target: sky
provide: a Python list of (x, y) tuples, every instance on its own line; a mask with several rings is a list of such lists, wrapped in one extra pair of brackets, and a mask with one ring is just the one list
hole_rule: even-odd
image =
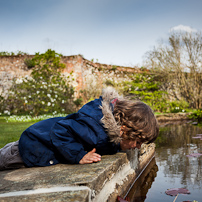
[(37, 52), (43, 53), (48, 49), (52, 49), (66, 56), (81, 54), (84, 58), (106, 64), (129, 66), (142, 66), (146, 52), (151, 51), (160, 41), (168, 39), (170, 32), (175, 31), (202, 32), (202, 0), (0, 0), (0, 52), (4, 51), (11, 52), (23, 51), (33, 55)]

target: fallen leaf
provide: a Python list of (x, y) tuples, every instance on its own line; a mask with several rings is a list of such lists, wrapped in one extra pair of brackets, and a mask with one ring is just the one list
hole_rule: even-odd
[(177, 196), (177, 194), (190, 194), (189, 190), (182, 188), (173, 188), (171, 189), (167, 189), (169, 190), (165, 191), (166, 194), (172, 196)]
[(193, 153), (185, 156), (189, 157), (197, 157), (202, 155), (201, 153)]

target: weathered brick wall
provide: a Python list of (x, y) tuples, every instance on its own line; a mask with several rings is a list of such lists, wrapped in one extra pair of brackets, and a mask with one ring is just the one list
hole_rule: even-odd
[[(75, 88), (76, 86), (76, 91), (79, 92), (79, 90), (84, 89), (87, 85), (92, 84), (96, 82), (101, 88), (104, 80), (110, 79), (115, 82), (119, 82), (121, 80), (128, 80), (130, 74), (136, 72), (140, 72), (139, 68), (124, 67), (120, 66), (115, 66), (97, 63), (92, 62), (87, 60), (80, 55), (74, 55), (72, 56), (63, 56), (60, 61), (65, 64), (66, 68), (64, 69), (64, 73), (68, 75), (73, 71), (72, 75), (74, 79), (73, 84)], [(28, 70), (24, 62), (26, 59), (30, 59), (34, 57), (34, 55), (20, 55), (16, 56), (0, 56), (0, 95), (2, 92), (4, 96), (12, 84), (13, 78), (18, 78), (23, 77), (30, 74), (32, 70)]]

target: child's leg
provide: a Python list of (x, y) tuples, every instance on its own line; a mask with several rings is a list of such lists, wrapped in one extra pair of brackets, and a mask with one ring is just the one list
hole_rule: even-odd
[(19, 141), (14, 142), (6, 144), (1, 150), (0, 148), (0, 170), (13, 169), (17, 168), (24, 167), (24, 166), (23, 162), (19, 153), (18, 144)]

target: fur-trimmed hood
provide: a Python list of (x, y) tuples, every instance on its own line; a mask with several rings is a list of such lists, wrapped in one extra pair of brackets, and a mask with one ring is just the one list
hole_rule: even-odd
[(120, 133), (121, 127), (116, 121), (113, 115), (113, 108), (111, 103), (113, 99), (117, 98), (120, 99), (118, 100), (123, 99), (113, 88), (107, 88), (103, 90), (102, 95), (102, 100), (103, 98), (102, 104), (103, 105), (99, 107), (102, 109), (103, 117), (102, 116), (101, 122), (106, 130), (111, 141), (111, 142), (118, 143), (122, 140)]

